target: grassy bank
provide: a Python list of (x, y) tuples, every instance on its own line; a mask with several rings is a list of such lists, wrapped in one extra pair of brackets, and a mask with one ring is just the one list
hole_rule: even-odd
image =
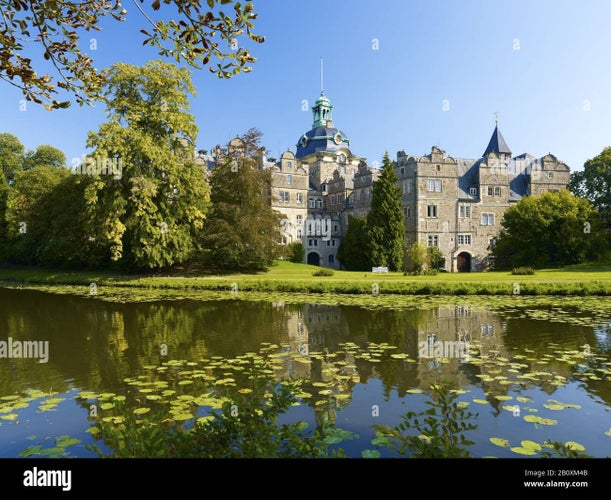
[(518, 276), (499, 271), (479, 273), (443, 273), (433, 276), (406, 276), (401, 273), (377, 274), (358, 272), (338, 271), (332, 276), (312, 276), (318, 267), (286, 262), (279, 262), (266, 272), (254, 274), (238, 274), (205, 276), (188, 273), (145, 275), (118, 274), (106, 271), (63, 271), (35, 268), (13, 268), (0, 270), (0, 286), (41, 285), (45, 288), (57, 286), (89, 286), (93, 283), (98, 287), (104, 286), (125, 290), (132, 289), (193, 291), (197, 290), (247, 292), (270, 292), (312, 294), (401, 295), (494, 295), (611, 296), (611, 264), (605, 263), (576, 266), (559, 269), (537, 270), (534, 275)]

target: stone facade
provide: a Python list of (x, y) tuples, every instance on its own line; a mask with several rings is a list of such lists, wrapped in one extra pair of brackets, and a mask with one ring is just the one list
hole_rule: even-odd
[[(504, 213), (510, 206), (526, 196), (565, 189), (569, 182), (570, 168), (550, 153), (538, 159), (527, 153), (513, 157), (497, 125), (487, 147), (480, 159), (453, 158), (435, 145), (427, 156), (413, 156), (399, 150), (394, 165), (401, 191), (406, 230), (406, 247), (417, 241), (427, 246), (437, 246), (445, 258), (447, 271), (481, 271), (493, 267), (491, 251), (500, 230)], [(379, 169), (369, 166), (364, 158), (352, 154), (346, 134), (333, 126), (332, 105), (323, 92), (313, 106), (313, 124), (310, 130), (299, 137), (295, 153), (287, 150), (275, 164), (261, 158), (261, 168), (270, 168), (272, 175), (271, 206), (285, 217), (281, 223), (283, 244), (301, 241), (306, 249), (304, 263), (338, 269), (342, 267), (336, 256), (351, 216), (366, 216), (370, 208), (373, 187), (379, 176)], [(239, 139), (233, 139), (228, 146), (229, 152), (240, 153)], [(210, 168), (212, 161), (208, 155), (198, 160)]]
[[(566, 188), (569, 181), (570, 168), (551, 154), (538, 159), (528, 154), (512, 157), (505, 144), (505, 151), (489, 147), (483, 157), (477, 160), (452, 158), (439, 148), (433, 147), (429, 155), (418, 157), (409, 156), (402, 151), (398, 153), (395, 167), (403, 193), (402, 198), (406, 223), (406, 246), (417, 241), (427, 246), (437, 246), (445, 257), (447, 271), (479, 271), (489, 269), (493, 264), (490, 253), (500, 230), (504, 212), (523, 197)], [(496, 126), (491, 143), (497, 135), (504, 145), (500, 132)]]

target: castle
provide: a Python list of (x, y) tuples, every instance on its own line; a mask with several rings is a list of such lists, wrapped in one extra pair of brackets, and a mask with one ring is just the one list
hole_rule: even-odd
[[(417, 241), (427, 246), (437, 246), (445, 258), (445, 270), (452, 272), (479, 271), (489, 269), (493, 265), (491, 251), (501, 227), (504, 212), (523, 197), (567, 188), (571, 169), (552, 154), (537, 158), (527, 153), (513, 156), (499, 129), (497, 122), (487, 147), (479, 159), (453, 158), (434, 145), (428, 155), (414, 156), (399, 150), (393, 163), (401, 188), (406, 230), (406, 247)], [(272, 171), (272, 207), (286, 216), (282, 228), (282, 244), (301, 241), (306, 249), (305, 263), (337, 269), (342, 267), (336, 256), (350, 216), (366, 215), (370, 206), (373, 186), (379, 175), (378, 169), (368, 165), (365, 159), (352, 153), (349, 139), (343, 131), (333, 126), (333, 106), (323, 91), (312, 107), (313, 127), (298, 138), (295, 154), (287, 149), (276, 163), (262, 165)]]

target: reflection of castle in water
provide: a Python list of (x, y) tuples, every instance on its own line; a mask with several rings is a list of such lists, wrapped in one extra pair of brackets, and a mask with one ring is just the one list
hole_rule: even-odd
[(442, 380), (451, 380), (459, 386), (469, 384), (471, 376), (464, 365), (470, 361), (475, 354), (483, 356), (507, 356), (508, 353), (503, 341), (503, 335), (506, 325), (498, 315), (489, 311), (473, 311), (469, 305), (455, 305), (420, 311), (417, 327), (417, 334), (419, 350), (418, 373), (420, 384), (424, 387)]

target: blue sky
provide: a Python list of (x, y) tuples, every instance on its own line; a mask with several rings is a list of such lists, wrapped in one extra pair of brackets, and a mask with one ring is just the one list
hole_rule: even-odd
[[(436, 144), (455, 157), (480, 158), (494, 129), (494, 112), (498, 112), (500, 128), (514, 155), (528, 152), (538, 157), (550, 152), (576, 170), (611, 144), (611, 7), (609, 0), (580, 2), (561, 0), (531, 2), (519, 0), (268, 0), (254, 2), (258, 17), (255, 32), (266, 37), (264, 44), (251, 46), (257, 59), (252, 72), (221, 81), (206, 69), (192, 72), (197, 95), (190, 99), (199, 129), (198, 148), (208, 149), (256, 126), (263, 132), (263, 143), (276, 158), (282, 150), (294, 149), (299, 136), (312, 127), (311, 110), (302, 111), (304, 99), (311, 106), (320, 93), (320, 57), (324, 57), (324, 90), (334, 106), (334, 124), (350, 138), (352, 152), (378, 164), (387, 150), (393, 159), (399, 149), (414, 155), (425, 155)], [(105, 117), (102, 105), (49, 112), (29, 102), (25, 111), (20, 110), (21, 93), (0, 81), (0, 131), (15, 134), (29, 150), (48, 143), (65, 151), (68, 161), (87, 153), (85, 144), (88, 130), (96, 130)], [(95, 34), (98, 50), (89, 52), (100, 69), (118, 61), (139, 64), (158, 57), (153, 49), (143, 46), (139, 30), (147, 25), (130, 1), (125, 3), (130, 21), (123, 24), (106, 22), (103, 31)]]

